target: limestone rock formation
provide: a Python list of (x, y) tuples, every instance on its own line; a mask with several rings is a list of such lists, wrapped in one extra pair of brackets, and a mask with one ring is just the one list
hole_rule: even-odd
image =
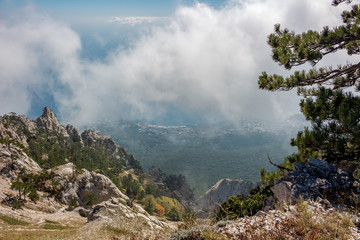
[(86, 146), (94, 147), (97, 145), (103, 145), (109, 151), (113, 152), (117, 152), (117, 146), (115, 142), (110, 138), (105, 137), (92, 130), (85, 130), (81, 135), (82, 140)]
[(79, 142), (81, 146), (84, 146), (83, 141), (79, 132), (78, 129), (73, 126), (69, 124), (66, 127), (67, 134), (68, 134), (71, 139), (75, 142)]
[(103, 175), (94, 172), (90, 172), (85, 169), (77, 169), (73, 163), (69, 163), (57, 167), (54, 171), (56, 180), (58, 181), (61, 191), (58, 197), (60, 201), (64, 204), (69, 204), (73, 201), (76, 201), (77, 205), (82, 206), (86, 205), (86, 204), (89, 199), (89, 194), (93, 195), (98, 203), (108, 200), (114, 197), (119, 198), (128, 199), (128, 197), (121, 192), (110, 179)]
[(22, 169), (24, 169), (26, 173), (37, 173), (42, 170), (39, 165), (34, 161), (30, 158), (18, 147), (11, 144), (7, 145), (8, 144), (0, 144), (0, 176), (7, 178), (11, 180), (14, 180)]
[(25, 135), (23, 131), (31, 133), (30, 134), (35, 132), (37, 127), (35, 121), (30, 120), (26, 118), (26, 117), (22, 115), (18, 116), (14, 114), (10, 115), (6, 115), (6, 117), (1, 118), (0, 123), (0, 139), (10, 139), (15, 141), (21, 144), (25, 147), (28, 147), (27, 138)]
[(36, 123), (37, 127), (46, 131), (47, 132), (55, 132), (67, 137), (69, 136), (65, 128), (59, 124), (59, 123), (55, 115), (51, 109), (46, 107), (45, 107), (43, 111), (43, 115), (36, 119)]
[(172, 226), (160, 221), (156, 218), (150, 215), (139, 205), (135, 204), (131, 207), (128, 206), (123, 202), (127, 199), (121, 198), (112, 198), (108, 200), (94, 206), (89, 215), (88, 218), (89, 221), (104, 220), (104, 219), (110, 221), (115, 220), (120, 215), (123, 221), (129, 221), (129, 219), (137, 219), (137, 221), (140, 221), (152, 229), (162, 230), (166, 228), (173, 228)]
[(301, 198), (315, 200), (318, 198), (326, 199), (334, 204), (348, 204), (352, 205), (353, 200), (359, 192), (359, 182), (356, 181), (350, 173), (337, 168), (328, 162), (310, 158), (308, 161), (308, 165), (304, 165), (296, 163), (294, 165), (295, 170), (289, 173), (285, 174), (283, 178), (279, 179), (271, 190), (273, 191), (275, 200), (289, 204), (297, 203)]
[(249, 195), (250, 191), (260, 185), (257, 183), (248, 181), (241, 179), (234, 179), (236, 180), (228, 179), (221, 179), (202, 196), (198, 199), (197, 204), (197, 208), (201, 209), (204, 211), (211, 211), (216, 205), (221, 203), (227, 200), (230, 196), (245, 195), (243, 196)]

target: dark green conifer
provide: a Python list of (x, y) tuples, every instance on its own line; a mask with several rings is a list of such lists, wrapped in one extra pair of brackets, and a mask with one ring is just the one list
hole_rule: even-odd
[[(294, 162), (303, 162), (310, 157), (322, 159), (336, 164), (343, 160), (359, 165), (360, 159), (360, 98), (354, 91), (360, 90), (360, 62), (352, 62), (341, 63), (337, 66), (317, 67), (318, 63), (327, 55), (344, 49), (349, 56), (360, 54), (360, 5), (353, 4), (350, 10), (342, 12), (343, 23), (339, 26), (332, 28), (326, 26), (319, 32), (310, 30), (299, 35), (287, 29), (282, 29), (279, 24), (275, 25), (275, 32), (268, 36), (268, 43), (272, 49), (272, 59), (286, 69), (310, 63), (313, 68), (309, 70), (296, 71), (287, 77), (263, 72), (258, 81), (259, 88), (271, 91), (298, 89), (298, 94), (303, 96), (300, 105), (301, 111), (311, 123), (312, 128), (306, 128), (297, 134), (296, 138), (291, 140), (291, 144), (298, 147), (298, 153), (286, 158), (283, 164), (288, 167)], [(343, 2), (351, 3), (353, 1), (339, 0), (333, 0), (334, 7)], [(267, 174), (262, 170), (262, 177)]]

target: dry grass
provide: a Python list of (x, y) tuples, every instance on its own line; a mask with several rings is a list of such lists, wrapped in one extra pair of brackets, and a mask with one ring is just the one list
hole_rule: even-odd
[(0, 239), (3, 240), (25, 240), (23, 239), (30, 240), (38, 240), (59, 239), (74, 239), (72, 234), (76, 233), (74, 229), (59, 230), (48, 230), (36, 228), (32, 227), (34, 228), (16, 229), (2, 229), (0, 233)]
[(60, 239), (76, 239), (73, 237), (76, 232), (76, 229), (84, 225), (82, 222), (72, 222), (71, 228), (67, 227), (67, 226), (56, 221), (46, 219), (42, 222), (43, 221), (34, 221), (30, 218), (26, 221), (12, 217), (3, 215), (5, 216), (1, 216), (0, 225), (0, 240), (25, 240), (23, 239), (30, 240), (32, 239), (37, 240)]
[(220, 234), (218, 232), (216, 228), (211, 225), (211, 221), (206, 219), (198, 220), (193, 219), (195, 220), (187, 221), (186, 220), (181, 224), (179, 225), (179, 229), (169, 237), (169, 240), (221, 240), (225, 240), (226, 238)]
[(295, 218), (288, 222), (292, 225), (295, 233), (305, 239), (349, 239), (351, 235), (350, 227), (355, 227), (351, 219), (343, 214), (337, 213), (339, 212), (327, 213), (316, 209), (314, 210), (309, 210), (309, 206), (305, 203), (307, 202), (303, 202), (296, 206)]
[(268, 216), (258, 217), (256, 221), (251, 221), (255, 218), (244, 218), (241, 224), (243, 230), (234, 234), (230, 231), (225, 231), (223, 234), (229, 239), (243, 239), (276, 240), (299, 239), (310, 240), (317, 239), (321, 240), (334, 239), (350, 239), (352, 235), (351, 229), (354, 225), (351, 219), (344, 214), (336, 212), (328, 212), (309, 206), (306, 201), (296, 205), (292, 212), (280, 213), (276, 216)]

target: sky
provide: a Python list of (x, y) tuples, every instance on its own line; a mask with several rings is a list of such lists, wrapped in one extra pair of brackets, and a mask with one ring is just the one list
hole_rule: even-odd
[[(285, 92), (269, 92), (258, 89), (257, 80), (262, 71), (286, 75), (290, 74), (271, 60), (271, 48), (266, 44), (267, 35), (271, 34), (276, 23), (295, 31), (302, 32), (309, 29), (320, 30), (325, 26), (335, 26), (341, 23), (340, 14), (343, 9), (350, 7), (345, 4), (335, 7), (331, 6), (331, 0), (227, 0), (194, 1), (190, 0), (134, 0), (130, 1), (112, 0), (64, 0), (60, 1), (38, 0), (0, 0), (0, 115), (14, 112), (35, 118), (40, 115), (43, 107), (48, 106), (54, 109), (61, 122), (70, 123), (79, 127), (90, 124), (95, 121), (124, 119), (137, 120), (167, 125), (189, 124), (227, 120), (233, 121), (246, 118), (271, 119), (282, 119), (299, 112), (299, 98), (295, 91)], [(340, 53), (334, 57), (325, 58), (324, 64), (335, 64), (346, 61), (346, 54)]]

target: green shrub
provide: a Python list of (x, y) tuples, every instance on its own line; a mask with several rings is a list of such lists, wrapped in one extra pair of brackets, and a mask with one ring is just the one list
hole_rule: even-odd
[(229, 197), (228, 200), (220, 204), (216, 209), (216, 215), (214, 219), (216, 222), (222, 220), (232, 220), (236, 219), (240, 217), (248, 216), (252, 216), (262, 209), (264, 199), (269, 196), (273, 195), (272, 191), (270, 190), (271, 186), (261, 188), (257, 188), (251, 191), (250, 196), (245, 196), (247, 197), (241, 195)]
[(150, 195), (146, 195), (142, 200), (141, 202), (144, 208), (148, 213), (152, 215), (154, 213), (156, 206), (156, 201), (154, 197), (155, 196)]
[(169, 220), (176, 221), (180, 221), (182, 218), (182, 214), (180, 209), (175, 207), (172, 207), (168, 214), (167, 215), (169, 218)]
[(87, 195), (88, 199), (85, 203), (84, 202), (85, 206), (90, 206), (94, 205), (97, 201), (98, 200), (96, 196), (93, 194), (89, 193)]
[(24, 205), (24, 201), (21, 199), (19, 199), (15, 201), (11, 206), (13, 210), (22, 209), (20, 208)]
[(67, 211), (71, 211), (75, 209), (77, 207), (78, 207), (77, 201), (74, 199), (73, 198), (70, 202), (69, 207), (68, 205)]

